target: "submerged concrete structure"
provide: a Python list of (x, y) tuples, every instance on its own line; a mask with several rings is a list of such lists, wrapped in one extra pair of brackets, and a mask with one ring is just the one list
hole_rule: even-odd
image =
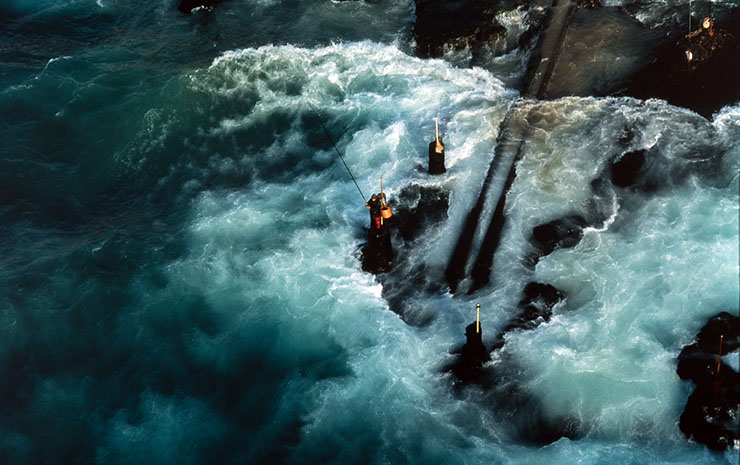
[(505, 220), (504, 215), (506, 195), (516, 176), (515, 167), (529, 134), (525, 120), (528, 113), (535, 103), (533, 99), (541, 99), (545, 97), (571, 21), (579, 5), (573, 0), (554, 0), (546, 24), (530, 61), (528, 77), (522, 97), (512, 105), (501, 124), (494, 154), (476, 203), (468, 214), (445, 273), (446, 279), (452, 293), (456, 293), (461, 282), (467, 279), (466, 292), (473, 292), (488, 284), (495, 253), (499, 243)]

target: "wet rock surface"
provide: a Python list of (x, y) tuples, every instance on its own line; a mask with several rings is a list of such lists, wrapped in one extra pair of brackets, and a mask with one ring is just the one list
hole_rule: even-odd
[[(496, 21), (495, 16), (499, 9), (504, 7), (504, 3), (487, 0), (454, 0), (450, 1), (434, 0), (416, 0), (416, 20), (414, 26), (414, 35), (416, 42), (417, 54), (422, 57), (439, 57), (447, 52), (469, 48), (473, 50), (493, 46), (497, 40), (504, 38), (506, 34), (506, 28)], [(505, 6), (510, 8), (514, 1)]]
[(439, 188), (416, 185), (406, 186), (399, 194), (397, 210), (394, 215), (400, 236), (405, 241), (412, 241), (419, 237), (421, 232), (431, 225), (438, 224), (447, 218), (447, 211), (449, 207), (449, 192)]
[(680, 428), (688, 438), (706, 445), (712, 450), (722, 450), (733, 445), (735, 441), (740, 440), (740, 375), (720, 359), (720, 344), (724, 355), (740, 349), (740, 317), (726, 312), (722, 312), (712, 317), (699, 333), (696, 342), (684, 347), (678, 357), (677, 372), (681, 379), (694, 381), (696, 388), (689, 398), (685, 409), (680, 419)]
[(362, 270), (375, 274), (381, 273), (389, 270), (392, 264), (394, 254), (391, 239), (391, 232), (392, 220), (385, 220), (384, 225), (379, 229), (369, 228), (367, 235), (367, 242), (361, 247), (361, 256)]
[(651, 44), (660, 45), (663, 35), (660, 31), (648, 28), (621, 8), (614, 6), (602, 7), (596, 2), (581, 2), (570, 24), (560, 53), (555, 64), (553, 74), (546, 93), (546, 98), (554, 99), (566, 96), (608, 96), (623, 89), (630, 76), (645, 66), (652, 57), (653, 53)]
[(412, 184), (401, 189), (397, 196), (389, 197), (388, 201), (393, 211), (393, 216), (388, 222), (390, 233), (382, 239), (391, 241), (393, 250), (392, 262), (367, 254), (369, 241), (361, 246), (362, 253), (361, 258), (364, 271), (370, 271), (370, 265), (380, 263), (384, 266), (374, 267), (377, 281), (383, 286), (382, 295), (392, 311), (396, 313), (407, 323), (414, 326), (424, 326), (432, 322), (436, 313), (435, 309), (422, 307), (418, 303), (423, 295), (443, 293), (443, 286), (439, 284), (441, 271), (428, 269), (427, 263), (409, 261), (412, 248), (422, 246), (435, 228), (446, 219), (449, 205), (449, 192), (440, 187)]
[(482, 381), (481, 373), (483, 364), (491, 359), (489, 352), (482, 341), (482, 326), (478, 327), (475, 321), (467, 326), (465, 330), (466, 342), (458, 352), (458, 356), (454, 363), (445, 370), (451, 372), (460, 383), (465, 384), (473, 383)]

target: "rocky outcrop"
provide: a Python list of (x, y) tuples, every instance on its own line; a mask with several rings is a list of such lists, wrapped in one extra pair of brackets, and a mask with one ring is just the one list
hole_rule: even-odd
[(696, 342), (683, 348), (678, 357), (677, 372), (681, 379), (694, 381), (696, 388), (689, 398), (685, 409), (680, 419), (680, 428), (688, 438), (707, 445), (712, 450), (723, 450), (734, 445), (740, 438), (740, 375), (720, 359), (720, 346), (723, 354), (727, 354), (736, 351), (740, 348), (740, 317), (723, 312), (712, 317), (699, 333)]
[(459, 383), (468, 384), (474, 382), (480, 381), (481, 371), (484, 363), (491, 359), (490, 355), (482, 341), (482, 327), (478, 326), (473, 322), (467, 326), (465, 332), (466, 342), (460, 350), (458, 358), (448, 369), (457, 379)]
[[(363, 251), (361, 258), (364, 270), (378, 272), (376, 278), (383, 288), (382, 295), (391, 310), (396, 313), (407, 323), (414, 326), (425, 326), (433, 320), (437, 309), (424, 307), (419, 304), (423, 295), (443, 293), (439, 270), (431, 270), (423, 261), (413, 260), (412, 248), (425, 247), (433, 230), (446, 219), (449, 205), (449, 192), (440, 187), (411, 184), (402, 188), (398, 194), (389, 198), (389, 203), (393, 210), (393, 216), (390, 220), (390, 232), (388, 238), (392, 237), (393, 249), (392, 264), (381, 257), (369, 255), (369, 244), (374, 238), (369, 235), (368, 242), (361, 246)], [(385, 264), (381, 267), (373, 269), (370, 262)]]
[(381, 273), (389, 270), (392, 264), (393, 256), (394, 255), (391, 240), (391, 221), (386, 220), (380, 228), (376, 229), (372, 227), (368, 229), (367, 241), (362, 247), (361, 261), (363, 270), (375, 274)]
[(533, 230), (531, 241), (538, 249), (540, 256), (544, 256), (548, 255), (558, 248), (567, 248), (575, 246), (581, 239), (583, 235), (583, 230), (588, 224), (586, 219), (580, 215), (574, 214), (536, 226)]
[(416, 21), (414, 25), (414, 34), (418, 55), (425, 58), (442, 56), (446, 52), (468, 48), (477, 49), (487, 46), (493, 46), (497, 40), (506, 36), (506, 28), (496, 21), (497, 3), (489, 0), (454, 0), (450, 1), (434, 0), (416, 0)]
[[(704, 29), (697, 30), (665, 45), (658, 50), (656, 59), (633, 77), (625, 94), (643, 99), (652, 98), (663, 99), (674, 105), (688, 108), (708, 118), (716, 111), (725, 105), (740, 101), (740, 87), (736, 85), (740, 80), (740, 42), (739, 19), (735, 20), (716, 24), (711, 35)], [(688, 60), (687, 51), (691, 56), (691, 61)]]
[[(553, 415), (548, 411), (543, 400), (532, 394), (521, 377), (521, 369), (515, 357), (505, 351), (498, 351), (495, 363), (487, 363), (490, 357), (481, 339), (482, 331), (477, 334), (475, 322), (466, 327), (467, 342), (462, 348), (454, 353), (458, 354), (454, 362), (443, 371), (452, 373), (456, 380), (454, 386), (458, 392), (467, 385), (474, 384), (480, 387), (482, 405), (495, 410), (498, 417), (507, 418), (506, 426), (512, 436), (524, 443), (540, 446), (546, 445), (565, 437), (575, 440), (583, 436), (582, 424), (577, 417), (572, 415)], [(533, 329), (542, 323), (550, 320), (553, 307), (564, 298), (564, 295), (552, 286), (540, 283), (529, 283), (524, 290), (524, 295), (518, 305), (519, 313), (500, 333), (491, 350), (499, 350), (504, 344), (504, 335), (511, 331)]]

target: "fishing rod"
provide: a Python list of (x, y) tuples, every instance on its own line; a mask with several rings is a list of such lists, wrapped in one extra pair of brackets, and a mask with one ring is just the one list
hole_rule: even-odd
[(367, 201), (360, 188), (356, 180), (341, 154), (338, 149), (334, 140), (331, 135), (331, 134), (323, 123), (319, 114), (317, 110), (314, 106), (310, 101), (306, 100), (309, 105), (316, 116), (321, 126), (326, 134), (332, 145), (336, 153), (346, 169), (353, 181), (364, 202), (367, 203)]

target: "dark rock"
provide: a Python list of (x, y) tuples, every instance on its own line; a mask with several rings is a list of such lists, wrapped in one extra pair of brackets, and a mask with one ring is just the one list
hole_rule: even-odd
[(689, 398), (685, 409), (680, 418), (679, 426), (681, 430), (687, 437), (697, 442), (707, 445), (710, 449), (720, 451), (733, 446), (735, 440), (740, 440), (737, 421), (738, 407), (738, 376), (723, 376), (722, 382), (718, 381), (712, 386), (703, 385), (698, 387)]
[[(372, 255), (368, 246), (370, 241), (362, 246), (363, 253), (361, 257), (365, 271), (382, 272), (375, 277), (382, 286), (382, 297), (386, 300), (391, 311), (395, 312), (408, 324), (415, 326), (424, 326), (430, 324), (436, 314), (436, 309), (419, 306), (420, 296), (442, 293), (441, 270), (437, 270), (418, 260), (409, 260), (411, 249), (419, 245), (419, 241), (426, 241), (433, 230), (446, 219), (449, 202), (449, 192), (439, 187), (413, 184), (402, 188), (399, 194), (392, 199), (393, 216), (390, 221), (393, 248), (392, 267), (389, 260)], [(381, 262), (384, 266), (370, 266)]]
[(726, 354), (740, 348), (740, 318), (724, 311), (710, 318), (708, 322), (700, 331), (695, 342), (683, 348), (678, 358), (679, 361), (677, 371), (681, 379), (694, 381), (713, 376), (716, 371), (716, 363), (719, 352), (720, 339), (723, 335), (722, 352)]
[[(643, 69), (634, 75), (625, 94), (643, 99), (652, 98), (664, 99), (672, 104), (690, 109), (708, 118), (716, 111), (722, 107), (740, 100), (740, 62), (737, 58), (740, 54), (740, 12), (736, 12), (733, 18), (716, 22), (712, 37), (706, 31), (700, 29), (669, 42), (659, 48), (655, 60)], [(686, 54), (687, 50), (692, 52), (693, 57), (689, 65)]]
[(616, 159), (611, 165), (611, 179), (613, 184), (619, 187), (628, 187), (634, 185), (637, 181), (638, 174), (645, 163), (645, 150), (639, 150), (624, 154)]
[(722, 450), (733, 445), (735, 440), (740, 440), (740, 425), (737, 420), (740, 416), (740, 375), (719, 359), (720, 343), (724, 354), (737, 350), (740, 345), (740, 317), (723, 312), (713, 316), (699, 333), (697, 341), (683, 348), (678, 358), (677, 372), (682, 379), (693, 381), (697, 388), (689, 398), (685, 410), (681, 416), (679, 426), (687, 437), (703, 444), (714, 450)]
[(390, 233), (391, 220), (384, 220), (383, 224), (378, 230), (372, 227), (369, 229), (367, 237), (368, 241), (362, 248), (361, 262), (362, 262), (362, 270), (375, 274), (381, 273), (389, 270), (393, 259), (393, 251), (391, 241), (391, 231)]
[(529, 305), (544, 306), (551, 308), (563, 299), (564, 295), (552, 285), (534, 282), (530, 282), (525, 286), (524, 293), (524, 297), (518, 305), (523, 306)]
[(516, 320), (506, 328), (509, 330), (514, 329), (532, 329), (541, 323), (549, 321), (552, 314), (552, 308), (558, 303), (564, 299), (564, 295), (553, 286), (548, 284), (530, 282), (525, 287), (524, 292), (524, 296), (518, 305), (521, 311)]
[(492, 45), (500, 38), (506, 36), (506, 29), (495, 20), (497, 2), (486, 0), (416, 0), (416, 21), (414, 25), (414, 34), (418, 54), (423, 57), (441, 57), (446, 51), (459, 50), (466, 48), (479, 48)]
[(204, 7), (206, 8), (215, 6), (217, 4), (222, 2), (224, 0), (182, 0), (178, 7), (181, 12), (189, 14), (193, 9), (200, 7)]
[(405, 241), (415, 240), (425, 225), (437, 224), (446, 219), (449, 206), (449, 192), (437, 187), (412, 184), (402, 189), (398, 196), (398, 206), (394, 215), (398, 232)]
[(536, 226), (533, 230), (531, 241), (539, 250), (541, 256), (545, 256), (551, 253), (557, 248), (567, 248), (575, 246), (581, 239), (583, 235), (583, 230), (588, 224), (585, 218), (579, 215), (571, 215), (546, 223)]
[(466, 327), (465, 335), (467, 340), (460, 351), (459, 356), (455, 363), (447, 369), (462, 383), (466, 384), (478, 381), (483, 364), (491, 359), (488, 351), (482, 341), (482, 326), (477, 333), (476, 321)]

